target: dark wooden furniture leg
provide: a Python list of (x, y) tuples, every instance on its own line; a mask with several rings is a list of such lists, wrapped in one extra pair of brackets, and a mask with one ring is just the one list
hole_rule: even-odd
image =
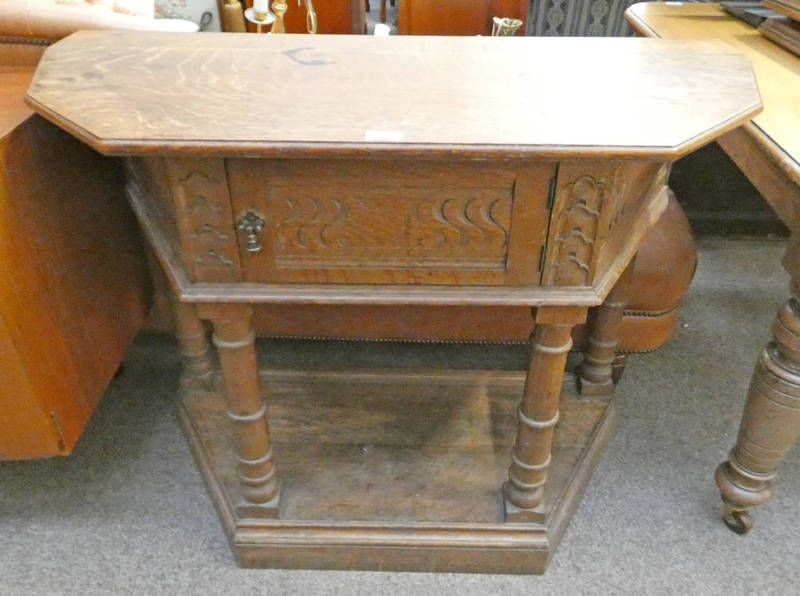
[(627, 353), (617, 353), (615, 358), (612, 364), (612, 380), (615, 385), (620, 381), (624, 373), (625, 368), (627, 361)]
[(193, 389), (209, 388), (213, 377), (213, 363), (205, 324), (199, 319), (194, 305), (180, 302), (177, 298), (172, 298), (172, 307), (177, 336), (183, 361), (183, 369), (181, 379), (182, 386)]
[(759, 356), (751, 382), (736, 443), (727, 460), (717, 468), (715, 478), (723, 499), (723, 520), (733, 531), (742, 534), (750, 530), (753, 523), (746, 509), (767, 502), (774, 492), (772, 484), (778, 466), (787, 452), (800, 436), (800, 285), (796, 279), (792, 285), (792, 296), (779, 311), (773, 326), (773, 338)]
[(380, 11), (380, 22), (385, 24), (386, 20), (386, 0), (381, 0)]
[(506, 521), (529, 521), (544, 522), (545, 512), (542, 503), (550, 460), (554, 429), (559, 417), (559, 401), (567, 355), (572, 347), (571, 331), (573, 326), (584, 321), (587, 313), (586, 308), (539, 308), (535, 314), (536, 326), (531, 336), (529, 364), (521, 403), (518, 411), (519, 421), (516, 441), (511, 453), (511, 464), (509, 470), (509, 479), (503, 487)]
[[(210, 389), (213, 382), (213, 374), (214, 366), (208, 339), (208, 331), (204, 323), (198, 316), (196, 305), (181, 302), (175, 294), (169, 292), (170, 307), (182, 358), (181, 387), (191, 390)], [(170, 288), (170, 283), (162, 266), (151, 249), (147, 248), (145, 254), (151, 275), (154, 279), (160, 280), (162, 288)]]
[(236, 456), (238, 461), (238, 472), (245, 507), (240, 510), (242, 516), (276, 517), (278, 513), (279, 489), (267, 421), (266, 403), (261, 396), (254, 342), (255, 336), (251, 321), (252, 309), (249, 305), (227, 305), (214, 307), (210, 317), (214, 325), (213, 342), (218, 351), (228, 406), (228, 415), (235, 425)]
[(634, 267), (635, 258), (623, 272), (602, 305), (591, 310), (588, 319), (588, 339), (583, 361), (577, 371), (578, 392), (583, 396), (598, 395), (608, 396), (613, 394), (616, 381), (621, 377), (625, 359), (619, 359), (616, 352), (619, 328), (628, 299), (629, 289)]

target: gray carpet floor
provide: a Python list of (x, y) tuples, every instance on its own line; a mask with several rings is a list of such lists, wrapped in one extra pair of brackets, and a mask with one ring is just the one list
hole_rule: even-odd
[[(594, 594), (599, 593), (786, 594), (800, 590), (800, 535), (797, 525), (800, 503), (800, 452), (792, 452), (782, 467), (774, 500), (755, 512), (755, 529), (747, 536), (736, 536), (722, 525), (713, 471), (733, 443), (753, 362), (768, 334), (769, 322), (787, 292), (787, 278), (779, 266), (783, 240), (700, 239), (700, 266), (681, 313), (681, 323), (673, 339), (656, 353), (632, 357), (618, 393), (620, 420), (617, 434), (601, 461), (547, 573), (542, 577), (406, 573), (243, 570), (236, 567), (212, 505), (177, 422), (175, 400), (179, 360), (175, 345), (164, 337), (142, 335), (134, 344), (126, 361), (126, 371), (110, 387), (71, 458), (0, 463), (0, 594), (116, 594), (319, 593), (334, 594), (415, 593)], [(411, 366), (440, 360), (458, 367), (520, 368), (525, 358), (520, 347), (357, 344), (273, 341), (264, 344), (266, 364), (296, 362), (301, 356), (308, 365), (369, 364)]]

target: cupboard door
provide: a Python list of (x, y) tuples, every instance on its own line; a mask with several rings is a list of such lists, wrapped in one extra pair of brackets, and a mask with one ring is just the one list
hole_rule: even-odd
[(539, 283), (538, 262), (548, 222), (547, 193), (554, 166), (548, 163), (525, 164), (474, 162), (355, 160), (259, 160), (237, 159), (228, 161), (229, 184), (236, 221), (250, 216), (264, 221), (256, 239), (239, 230), (240, 256), (245, 282), (530, 285)]

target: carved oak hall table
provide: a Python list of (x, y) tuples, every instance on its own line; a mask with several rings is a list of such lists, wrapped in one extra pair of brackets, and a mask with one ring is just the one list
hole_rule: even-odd
[[(542, 572), (598, 457), (611, 423), (611, 367), (627, 272), (644, 234), (665, 207), (670, 162), (750, 119), (761, 105), (748, 60), (709, 44), (636, 39), (596, 39), (191, 35), (82, 32), (47, 49), (27, 96), (33, 109), (103, 153), (125, 157), (129, 199), (175, 293), (176, 315), (185, 361), (182, 419), (239, 563), (252, 566)], [(250, 316), (254, 305), (261, 303), (528, 305), (535, 318), (527, 376), (474, 374), (297, 372), (264, 371), (260, 389)], [(559, 400), (572, 327), (596, 307), (592, 345), (579, 375), (584, 398)], [(214, 369), (202, 319), (211, 321), (224, 390), (202, 386)]]

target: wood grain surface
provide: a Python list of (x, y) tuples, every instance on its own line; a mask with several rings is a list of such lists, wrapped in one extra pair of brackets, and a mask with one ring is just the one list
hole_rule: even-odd
[(723, 133), (759, 111), (759, 97), (747, 59), (712, 44), (630, 39), (478, 38), (403, 36), (378, 39), (364, 36), (263, 36), (224, 34), (189, 35), (82, 31), (47, 49), (28, 94), (29, 103), (39, 112), (103, 152), (119, 154), (155, 151), (166, 153), (201, 151), (205, 154), (294, 155), (348, 154), (380, 151), (439, 154), (655, 156), (675, 158)]
[(795, 162), (794, 168), (800, 181), (800, 83), (800, 59), (763, 36), (754, 28), (726, 14), (718, 4), (706, 3), (682, 3), (678, 5), (657, 2), (638, 3), (629, 8), (626, 15), (633, 28), (640, 34), (683, 42), (700, 38), (715, 39), (733, 51), (744, 54), (751, 61), (762, 97), (763, 110), (752, 122)]
[(611, 434), (616, 414), (608, 398), (575, 399), (573, 377), (566, 378), (561, 399), (561, 420), (555, 432), (552, 472), (545, 496), (546, 523), (504, 523), (499, 487), (505, 478), (524, 373), (518, 372), (446, 370), (400, 371), (382, 369), (334, 371), (315, 370), (261, 371), (262, 381), (272, 389), (268, 407), (278, 469), (284, 492), (279, 519), (239, 517), (237, 465), (230, 446), (234, 438), (219, 391), (186, 393), (180, 418), (240, 565), (278, 567), (526, 573), (542, 573)]

